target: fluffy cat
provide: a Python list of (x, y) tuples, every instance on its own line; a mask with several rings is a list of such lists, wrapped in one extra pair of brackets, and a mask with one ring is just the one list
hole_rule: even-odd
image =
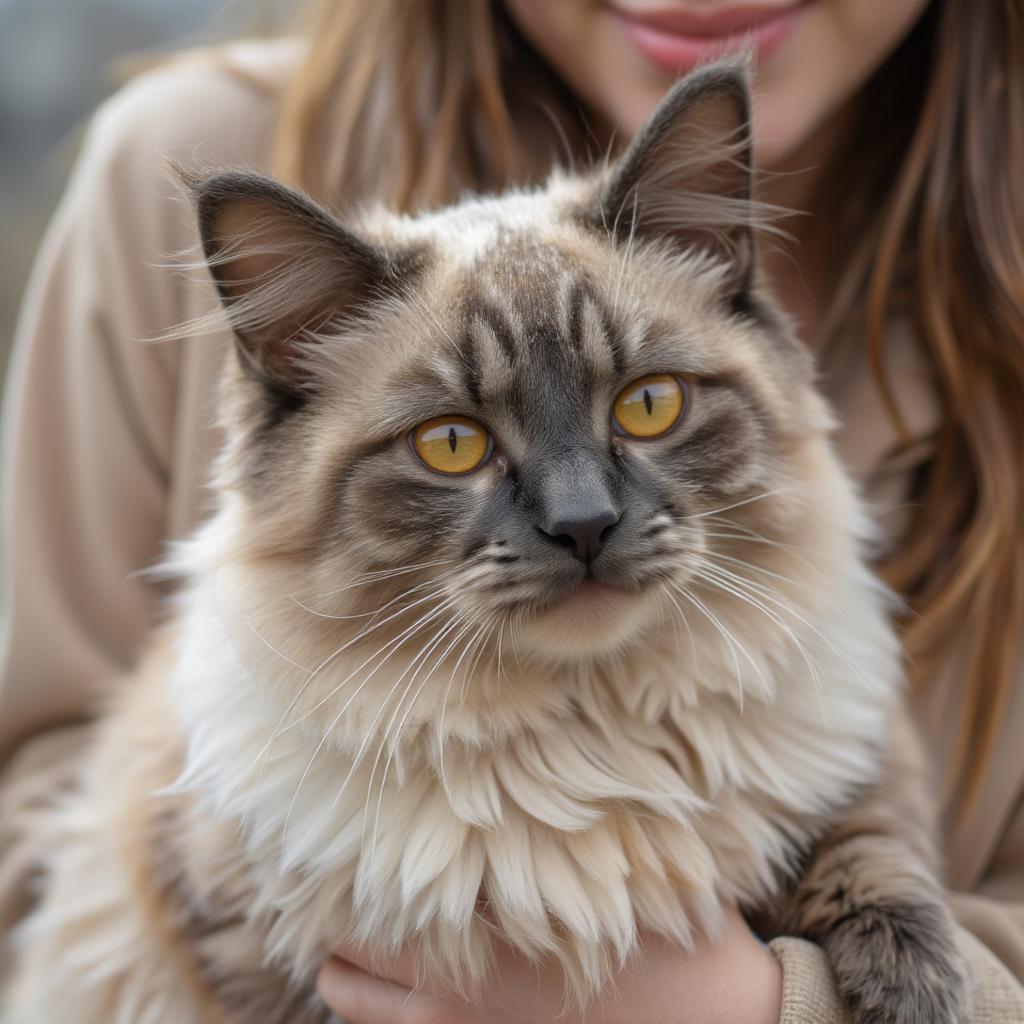
[(572, 995), (583, 1000), (633, 951), (639, 928), (689, 946), (697, 929), (715, 935), (721, 902), (739, 903), (765, 932), (805, 935), (825, 947), (857, 1024), (965, 1020), (965, 981), (938, 878), (922, 772), (902, 711), (900, 651), (888, 620), (890, 600), (864, 564), (869, 525), (828, 440), (834, 421), (814, 386), (812, 362), (758, 278), (755, 237), (764, 210), (752, 202), (747, 72), (732, 62), (697, 71), (671, 92), (622, 158), (606, 169), (409, 218), (369, 209), (345, 223), (268, 178), (232, 171), (192, 182), (204, 251), (239, 342), (221, 391), (225, 448), (217, 467), (218, 511), (171, 560), (184, 580), (172, 617), (101, 729), (78, 790), (61, 810), (63, 833), (42, 902), (23, 934), (14, 1022), (325, 1022), (311, 982), (327, 951), (343, 940), (390, 952), (415, 938), (426, 970), (468, 993), (484, 978), (495, 932), (532, 957), (557, 957)]

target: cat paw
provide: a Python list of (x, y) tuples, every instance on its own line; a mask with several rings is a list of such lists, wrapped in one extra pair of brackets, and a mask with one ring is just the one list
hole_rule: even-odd
[(968, 1024), (967, 968), (957, 948), (951, 918), (945, 906), (938, 902), (895, 901), (859, 907), (833, 926), (823, 943), (834, 969), (838, 987), (856, 1024)]

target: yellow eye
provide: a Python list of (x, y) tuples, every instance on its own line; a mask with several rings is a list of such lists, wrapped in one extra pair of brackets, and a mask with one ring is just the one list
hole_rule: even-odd
[(638, 379), (624, 389), (616, 399), (613, 408), (613, 423), (620, 432), (626, 435), (639, 438), (653, 438), (665, 434), (678, 422), (685, 404), (684, 386), (680, 380), (669, 374), (655, 374)]
[(445, 474), (463, 474), (474, 470), (488, 458), (492, 449), (491, 437), (485, 428), (474, 420), (458, 416), (442, 416), (427, 421), (416, 428), (410, 436), (412, 448), (421, 460), (431, 469)]

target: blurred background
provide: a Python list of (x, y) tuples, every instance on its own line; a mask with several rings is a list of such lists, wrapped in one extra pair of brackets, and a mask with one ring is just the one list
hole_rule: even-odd
[(94, 107), (122, 81), (135, 59), (150, 57), (180, 48), (240, 37), (270, 34), (286, 27), (298, 5), (297, 0), (0, 0), (0, 373), (6, 363), (20, 298), (36, 250), (71, 165), (82, 129)]

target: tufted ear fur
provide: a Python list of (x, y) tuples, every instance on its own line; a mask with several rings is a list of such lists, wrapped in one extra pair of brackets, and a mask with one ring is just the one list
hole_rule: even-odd
[(749, 287), (754, 255), (752, 231), (752, 167), (748, 61), (734, 58), (701, 68), (675, 85), (603, 181), (598, 198), (600, 222), (623, 240), (634, 236), (663, 238), (681, 247), (705, 250), (729, 264), (729, 286), (737, 293)]
[(278, 394), (299, 396), (308, 382), (303, 379), (302, 342), (357, 313), (397, 277), (394, 262), (383, 252), (351, 231), (315, 203), (273, 180), (256, 174), (230, 171), (190, 183), (196, 202), (203, 251), (238, 340), (239, 353), (245, 369)]

